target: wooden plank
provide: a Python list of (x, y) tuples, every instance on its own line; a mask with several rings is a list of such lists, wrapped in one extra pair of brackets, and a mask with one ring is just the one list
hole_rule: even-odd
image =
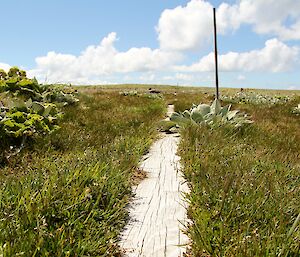
[(182, 233), (183, 224), (186, 224), (186, 204), (181, 194), (188, 191), (188, 187), (184, 180), (180, 171), (179, 157), (176, 154), (179, 140), (179, 136), (175, 134), (163, 134), (160, 140), (154, 143), (141, 165), (142, 169), (147, 172), (148, 177), (139, 184), (135, 189), (135, 196), (129, 208), (130, 216), (130, 220), (121, 237), (120, 245), (125, 251), (125, 256), (157, 256), (161, 257), (164, 256), (173, 257), (182, 256), (185, 251), (185, 247), (180, 245), (188, 244), (188, 237)]

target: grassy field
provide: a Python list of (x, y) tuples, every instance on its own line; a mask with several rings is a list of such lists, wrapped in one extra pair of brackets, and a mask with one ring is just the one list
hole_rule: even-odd
[[(285, 104), (266, 105), (238, 104), (233, 107), (240, 109), (251, 115), (254, 122), (249, 128), (237, 130), (227, 127), (223, 127), (213, 130), (206, 127), (192, 126), (181, 131), (182, 137), (180, 152), (185, 175), (190, 185), (191, 193), (187, 196), (190, 206), (188, 214), (192, 222), (188, 228), (188, 235), (192, 239), (191, 252), (192, 256), (300, 256), (300, 236), (298, 215), (300, 211), (299, 201), (300, 197), (300, 122), (299, 117), (291, 113), (292, 108), (300, 101), (299, 96)], [(185, 96), (175, 102), (177, 110), (182, 110), (194, 103), (194, 98)], [(207, 102), (206, 98), (200, 93), (197, 101)]]
[[(182, 111), (200, 102), (211, 103), (214, 97), (212, 88), (201, 88), (142, 85), (120, 85), (116, 86), (80, 87), (80, 104), (76, 106), (68, 106), (64, 108), (64, 117), (60, 125), (61, 129), (49, 136), (38, 138), (17, 156), (11, 158), (9, 163), (0, 168), (0, 208), (0, 256), (120, 256), (120, 251), (117, 246), (118, 234), (126, 222), (127, 214), (125, 208), (131, 195), (131, 186), (143, 176), (137, 167), (141, 157), (147, 150), (157, 135), (157, 127), (166, 110), (166, 105), (171, 103), (175, 105), (175, 111)], [(300, 117), (290, 112), (300, 101), (300, 93), (296, 91), (268, 91), (262, 90), (257, 92), (270, 95), (288, 95), (293, 98), (286, 103), (268, 105), (264, 104), (234, 104), (234, 109), (239, 109), (251, 115), (254, 123), (246, 128), (237, 130), (225, 126), (213, 130), (203, 126), (193, 126), (180, 130), (182, 138), (179, 153), (182, 159), (183, 171), (192, 191), (186, 197), (190, 204), (188, 214), (192, 224), (186, 230), (191, 240), (190, 251), (191, 256), (300, 256), (300, 233), (298, 221), (300, 193)], [(162, 98), (147, 94), (150, 87), (161, 91)], [(238, 89), (222, 89), (223, 94), (234, 95)], [(133, 96), (125, 96), (119, 93), (130, 92)]]
[(6, 166), (1, 168), (0, 186), (0, 256), (117, 256), (119, 251), (116, 245), (117, 237), (125, 222), (127, 213), (124, 208), (127, 203), (131, 193), (131, 185), (137, 180), (139, 173), (137, 166), (141, 157), (147, 150), (156, 135), (156, 122), (163, 117), (165, 107), (162, 100), (143, 97), (123, 97), (117, 92), (91, 91), (86, 91), (80, 98), (80, 104), (75, 107), (68, 107), (64, 109), (65, 115), (59, 131), (45, 138), (40, 138), (17, 156)]

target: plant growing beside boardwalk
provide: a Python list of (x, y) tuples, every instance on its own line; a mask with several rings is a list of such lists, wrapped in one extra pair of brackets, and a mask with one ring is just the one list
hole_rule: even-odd
[[(247, 126), (244, 130), (231, 130), (226, 126), (217, 126), (212, 130), (210, 126), (185, 126), (181, 131), (182, 138), (180, 148), (180, 154), (185, 175), (190, 187), (190, 194), (186, 196), (189, 206), (188, 213), (191, 223), (187, 228), (187, 232), (191, 240), (191, 256), (251, 256), (299, 256), (300, 252), (299, 245), (299, 210), (300, 188), (299, 164), (300, 125), (296, 117), (290, 114), (290, 110), (294, 107), (294, 101), (278, 105), (266, 105), (240, 104), (245, 112), (250, 113), (256, 122), (251, 126)], [(182, 106), (180, 98), (175, 104)], [(182, 102), (187, 103), (186, 98)]]
[(246, 114), (242, 114), (237, 110), (231, 111), (231, 105), (226, 106), (222, 107), (219, 100), (215, 99), (210, 106), (206, 104), (193, 105), (193, 106), (190, 110), (186, 110), (181, 113), (175, 113), (171, 116), (170, 120), (176, 123), (181, 127), (184, 127), (195, 124), (202, 125), (206, 125), (212, 128), (218, 127), (224, 125), (230, 125), (236, 128), (243, 126), (243, 125), (253, 123), (248, 118)]
[(292, 113), (299, 115), (300, 115), (300, 104), (298, 104), (298, 106), (293, 108)]

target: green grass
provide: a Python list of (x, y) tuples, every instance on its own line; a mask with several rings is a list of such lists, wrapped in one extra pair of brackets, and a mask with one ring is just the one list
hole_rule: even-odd
[(128, 97), (120, 96), (117, 91), (108, 92), (100, 90), (94, 92), (86, 90), (86, 94), (80, 96), (80, 104), (76, 107), (66, 107), (64, 119), (58, 132), (44, 138), (39, 138), (18, 156), (10, 160), (9, 165), (1, 168), (0, 183), (0, 209), (0, 256), (116, 256), (120, 253), (116, 244), (119, 233), (126, 221), (127, 214), (125, 207), (131, 194), (133, 179), (140, 158), (147, 150), (156, 134), (156, 125), (163, 115), (165, 108), (163, 101), (159, 99), (149, 99), (141, 97)]
[[(300, 241), (299, 221), (297, 217), (300, 212), (300, 162), (299, 158), (300, 146), (300, 123), (299, 118), (291, 113), (291, 108), (300, 102), (299, 98), (287, 104), (268, 107), (264, 106), (240, 105), (235, 107), (251, 114), (255, 123), (247, 129), (235, 131), (227, 127), (211, 130), (205, 127), (191, 127), (182, 131), (182, 139), (180, 147), (180, 152), (185, 175), (190, 185), (191, 193), (186, 197), (190, 204), (188, 212), (192, 224), (186, 230), (192, 241), (190, 252), (194, 256), (300, 256)], [(189, 102), (188, 98), (184, 98), (178, 109)], [(199, 100), (205, 101), (200, 93)]]
[[(214, 97), (212, 88), (202, 88), (143, 85), (119, 85), (115, 86), (81, 87), (80, 104), (75, 107), (65, 107), (65, 113), (60, 130), (49, 136), (37, 138), (17, 156), (11, 158), (6, 166), (0, 168), (0, 256), (120, 256), (120, 250), (117, 245), (118, 235), (126, 222), (127, 214), (125, 207), (131, 195), (131, 187), (134, 182), (139, 160), (156, 137), (157, 129), (168, 130), (172, 124), (158, 122), (163, 118), (166, 104), (173, 103), (176, 111), (181, 111), (201, 102), (210, 103)], [(299, 92), (269, 91), (258, 91), (267, 94), (298, 94), (298, 98), (291, 102), (281, 105), (263, 106), (247, 104), (235, 104), (234, 107), (250, 114), (255, 123), (248, 128), (235, 131), (227, 127), (211, 130), (205, 127), (192, 127), (181, 130), (182, 137), (179, 153), (182, 159), (183, 171), (192, 191), (185, 197), (190, 204), (188, 214), (192, 224), (186, 229), (191, 241), (190, 250), (191, 256), (279, 256), (300, 256), (299, 202), (300, 198), (300, 125), (299, 116), (292, 114), (291, 110), (300, 102)], [(153, 99), (143, 96), (150, 86), (162, 91), (163, 99)], [(121, 96), (118, 91), (137, 90), (139, 96)], [(222, 93), (235, 94), (239, 89), (222, 89)]]

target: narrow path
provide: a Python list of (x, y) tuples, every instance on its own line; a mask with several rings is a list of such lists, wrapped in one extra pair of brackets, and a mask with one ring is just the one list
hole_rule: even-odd
[[(130, 220), (121, 237), (120, 247), (125, 250), (125, 256), (134, 257), (141, 256), (148, 257), (174, 257), (183, 256), (185, 249), (184, 245), (188, 242), (187, 237), (181, 231), (186, 221), (186, 208), (182, 195), (184, 192), (188, 192), (188, 188), (179, 170), (179, 158), (176, 154), (179, 140), (179, 134), (162, 134), (162, 138), (154, 143), (141, 165), (141, 169), (147, 172), (148, 177), (141, 182), (135, 189), (135, 196), (129, 208), (130, 216)], [(174, 110), (174, 106), (168, 106), (168, 117)]]

